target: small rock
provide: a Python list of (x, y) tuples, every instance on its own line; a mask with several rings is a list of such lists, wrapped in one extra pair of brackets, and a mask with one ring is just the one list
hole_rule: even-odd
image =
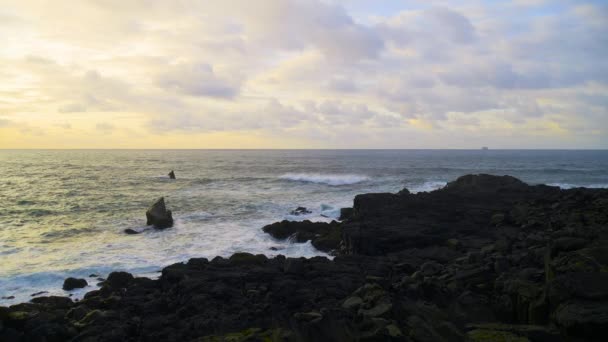
[(35, 293), (31, 294), (31, 297), (35, 297), (41, 295), (45, 293), (48, 293), (48, 291), (42, 291)]
[(363, 300), (360, 297), (356, 296), (355, 296), (347, 298), (342, 305), (343, 308), (348, 310), (357, 308), (363, 304)]
[(172, 169), (168, 175), (170, 179), (176, 179), (176, 178), (175, 174), (173, 170)]
[(499, 226), (503, 223), (505, 219), (505, 215), (502, 213), (497, 213), (492, 216), (490, 222), (493, 226)]
[(442, 271), (443, 267), (442, 265), (434, 261), (430, 261), (425, 263), (421, 266), (420, 271), (421, 275), (426, 276), (432, 276), (437, 274)]
[(307, 322), (312, 322), (320, 320), (323, 317), (321, 313), (315, 312), (309, 312), (307, 313), (298, 313), (294, 314), (294, 318), (297, 320)]
[(290, 215), (294, 215), (296, 216), (308, 214), (312, 213), (313, 212), (304, 207), (297, 207), (296, 209), (291, 211), (290, 214)]
[(126, 229), (123, 231), (127, 234), (134, 235), (134, 234), (138, 234), (141, 233), (137, 231), (129, 228), (127, 229)]
[(85, 279), (81, 279), (70, 277), (66, 279), (65, 280), (62, 288), (67, 291), (70, 291), (77, 288), (83, 288), (87, 286), (88, 284), (86, 280)]

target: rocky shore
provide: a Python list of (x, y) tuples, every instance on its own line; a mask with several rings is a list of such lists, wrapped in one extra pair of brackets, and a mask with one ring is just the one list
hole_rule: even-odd
[(279, 239), (291, 238), (296, 243), (311, 240), (316, 248), (333, 253), (336, 258), (290, 258), (236, 253), (229, 258), (195, 259), (165, 267), (159, 280), (136, 278), (125, 272), (111, 272), (100, 289), (87, 293), (82, 300), (75, 302), (65, 297), (37, 297), (30, 302), (0, 308), (0, 341), (430, 341), (603, 341), (608, 335), (608, 189), (563, 189), (542, 185), (530, 186), (510, 176), (466, 175), (448, 184), (445, 188), (428, 193), (411, 194), (405, 189), (397, 193), (362, 194), (356, 197), (352, 210), (343, 210), (343, 222), (321, 223), (284, 221), (264, 227), (264, 231)]

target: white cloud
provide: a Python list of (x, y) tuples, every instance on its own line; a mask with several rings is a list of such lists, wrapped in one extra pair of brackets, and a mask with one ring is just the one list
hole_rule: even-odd
[(524, 143), (542, 135), (543, 146), (571, 141), (581, 146), (607, 147), (608, 125), (608, 60), (608, 7), (595, 4), (562, 3), (559, 7), (551, 2), (532, 0), (507, 2), (445, 1), (391, 2), (390, 12), (377, 7), (373, 17), (351, 12), (357, 2), (304, 0), (133, 2), (98, 0), (94, 1), (10, 2), (0, 13), (0, 19), (6, 18), (0, 31), (4, 44), (0, 54), (0, 113), (5, 121), (46, 123), (53, 125), (73, 117), (90, 117), (89, 127), (104, 135), (123, 128), (117, 119), (127, 115), (148, 132), (256, 132), (275, 139), (292, 133), (305, 139), (326, 138), (329, 144), (359, 143), (364, 135), (372, 147), (401, 147), (400, 134), (416, 135), (419, 142), (451, 145), (459, 140), (456, 131), (467, 131), (466, 137), (488, 138), (507, 145), (507, 141), (492, 136), (519, 136)]

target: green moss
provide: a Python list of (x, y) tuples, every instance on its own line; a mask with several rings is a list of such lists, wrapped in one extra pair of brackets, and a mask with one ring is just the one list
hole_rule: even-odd
[(250, 328), (239, 332), (231, 333), (224, 335), (217, 335), (201, 337), (198, 341), (201, 342), (269, 342), (277, 342), (284, 341), (286, 337), (289, 333), (281, 329), (272, 329), (263, 331), (262, 329), (256, 328)]
[(26, 320), (36, 315), (30, 312), (20, 311), (14, 311), (9, 313), (8, 312), (7, 318), (8, 320), (15, 321), (21, 321)]
[(496, 330), (480, 329), (476, 329), (469, 332), (468, 335), (471, 341), (478, 342), (530, 342), (526, 337), (519, 336), (508, 332)]
[(103, 315), (103, 312), (99, 310), (93, 310), (89, 312), (88, 312), (81, 320), (74, 324), (78, 327), (82, 327), (86, 326)]

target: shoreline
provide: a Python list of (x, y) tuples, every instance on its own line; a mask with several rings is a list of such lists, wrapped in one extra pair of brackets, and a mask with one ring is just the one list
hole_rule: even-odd
[(608, 189), (564, 189), (542, 185), (531, 186), (509, 176), (468, 175), (461, 177), (439, 190), (414, 194), (406, 190), (396, 193), (363, 194), (355, 197), (352, 214), (340, 223), (322, 223), (283, 221), (263, 228), (275, 238), (312, 241), (313, 245), (335, 253), (335, 258), (291, 258), (235, 253), (230, 258), (195, 259), (165, 267), (159, 279), (135, 278), (124, 272), (112, 272), (100, 289), (88, 292), (81, 301), (74, 302), (66, 297), (36, 297), (30, 302), (0, 308), (0, 337), (12, 341), (43, 337), (78, 341), (149, 340), (255, 341), (270, 338), (281, 341), (349, 340), (430, 341), (472, 340), (481, 341), (488, 336), (536, 341), (581, 338), (593, 341), (608, 332), (608, 227)]

